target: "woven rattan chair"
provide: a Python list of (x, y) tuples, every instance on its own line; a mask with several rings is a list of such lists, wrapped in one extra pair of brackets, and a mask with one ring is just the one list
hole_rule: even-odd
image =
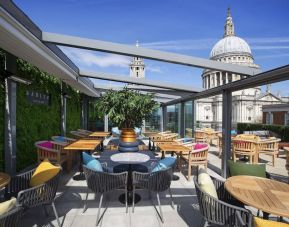
[(162, 222), (164, 222), (159, 195), (160, 192), (163, 192), (169, 190), (171, 201), (172, 208), (174, 209), (174, 205), (171, 191), (170, 187), (172, 178), (172, 170), (173, 169), (169, 168), (167, 169), (149, 173), (133, 172), (133, 199), (132, 210), (134, 213), (134, 208), (135, 202), (134, 200), (136, 188), (139, 188), (148, 190), (150, 198), (152, 202), (151, 196), (151, 192), (155, 192), (156, 193), (159, 207), (159, 212), (157, 212)]
[(97, 215), (96, 225), (98, 226), (98, 225), (100, 221), (103, 216), (106, 209), (104, 211), (101, 216), (100, 213), (104, 194), (117, 189), (123, 189), (125, 192), (126, 199), (125, 197), (126, 205), (125, 203), (126, 208), (126, 212), (128, 212), (127, 197), (127, 182), (128, 174), (127, 172), (117, 173), (98, 172), (88, 168), (84, 165), (83, 164), (83, 168), (88, 188), (87, 191), (83, 212), (85, 212), (87, 208), (86, 202), (87, 202), (89, 191), (90, 190), (96, 194), (99, 193), (100, 195), (100, 200)]
[(2, 215), (0, 215), (0, 226), (3, 227), (18, 227), (20, 223), (21, 218), (23, 210), (24, 209), (20, 206), (17, 207)]
[(202, 226), (206, 226), (207, 222), (209, 223), (216, 224), (221, 226), (246, 227), (252, 227), (252, 222), (253, 216), (249, 210), (236, 206), (232, 205), (227, 202), (231, 200), (230, 194), (225, 190), (224, 186), (224, 182), (215, 178), (211, 177), (215, 186), (218, 195), (218, 199), (211, 196), (202, 190), (199, 185), (195, 176), (194, 178), (195, 188), (198, 200), (200, 212), (203, 217), (204, 222)]
[(35, 207), (43, 206), (43, 207), (47, 215), (46, 205), (52, 205), (53, 211), (55, 216), (57, 220), (58, 226), (61, 226), (55, 206), (54, 201), (60, 179), (61, 171), (54, 177), (45, 183), (34, 187), (30, 187), (29, 183), (32, 176), (35, 170), (36, 169), (32, 169), (32, 170), (19, 174), (11, 178), (10, 184), (5, 188), (5, 198), (8, 199), (12, 197), (12, 196), (17, 198), (17, 204), (24, 208), (24, 210)]
[[(208, 144), (205, 144), (206, 146), (200, 149), (195, 150), (193, 149), (189, 152), (188, 153), (182, 152), (180, 156), (181, 161), (185, 162), (188, 166), (188, 178), (187, 176), (188, 181), (190, 181), (191, 173), (193, 165), (194, 166), (198, 166), (203, 165), (206, 169), (207, 167), (208, 160), (207, 158), (208, 154), (209, 146)], [(195, 144), (191, 145), (187, 145), (192, 147), (193, 148)]]
[(48, 159), (51, 163), (59, 165), (62, 165), (65, 161), (66, 163), (66, 168), (69, 172), (70, 168), (68, 162), (68, 151), (65, 151), (63, 148), (68, 144), (66, 143), (61, 143), (53, 141), (39, 141), (35, 143), (35, 146), (37, 149), (38, 163), (42, 162), (44, 159)]

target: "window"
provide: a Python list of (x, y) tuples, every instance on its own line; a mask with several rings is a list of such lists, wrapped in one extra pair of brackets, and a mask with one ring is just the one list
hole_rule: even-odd
[(273, 122), (273, 114), (271, 112), (267, 112), (269, 113), (266, 113), (266, 124), (272, 124)]
[(136, 70), (139, 70), (139, 67), (136, 67)]
[(251, 121), (251, 117), (248, 117), (248, 121)]
[(289, 112), (288, 112), (286, 113), (285, 114), (285, 125), (289, 125)]
[(208, 118), (210, 117), (206, 116), (206, 120), (210, 119)]

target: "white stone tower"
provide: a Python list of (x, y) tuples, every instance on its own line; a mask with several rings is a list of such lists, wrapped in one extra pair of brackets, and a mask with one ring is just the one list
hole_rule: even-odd
[[(132, 61), (130, 65), (130, 77), (135, 78), (145, 78), (145, 65), (143, 59), (139, 57), (133, 57)], [(139, 43), (137, 40), (136, 45), (136, 47), (139, 47)]]

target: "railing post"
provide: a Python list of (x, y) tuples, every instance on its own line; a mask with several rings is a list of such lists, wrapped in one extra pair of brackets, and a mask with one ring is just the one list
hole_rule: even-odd
[(195, 118), (196, 111), (195, 104), (195, 100), (192, 100), (192, 138), (194, 138), (195, 123), (196, 117)]
[(185, 104), (186, 103), (182, 102), (180, 104), (180, 127), (179, 132), (181, 133), (179, 133), (181, 138), (183, 138), (185, 135)]
[(162, 112), (161, 117), (162, 115), (161, 124), (161, 130), (162, 132), (166, 130), (167, 118), (167, 106), (162, 106)]
[(222, 176), (227, 179), (227, 163), (231, 156), (231, 125), (232, 119), (231, 121), (232, 113), (232, 92), (224, 89), (223, 93), (223, 97), (222, 116)]

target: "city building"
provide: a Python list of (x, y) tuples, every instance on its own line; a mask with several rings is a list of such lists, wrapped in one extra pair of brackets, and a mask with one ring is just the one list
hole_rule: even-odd
[[(272, 104), (280, 104), (284, 102), (280, 96), (273, 95), (270, 89), (270, 85), (267, 85), (266, 93), (262, 93), (260, 87), (256, 87), (238, 91), (232, 93), (232, 124), (234, 128), (238, 122), (258, 123), (262, 123), (262, 106)], [(250, 47), (246, 41), (235, 34), (235, 29), (230, 9), (228, 9), (224, 30), (224, 37), (216, 43), (210, 53), (210, 59), (212, 60), (229, 63), (238, 64), (255, 68), (261, 67), (254, 63), (254, 58)], [(222, 95), (218, 95), (213, 97), (202, 99), (196, 101), (196, 117), (197, 127), (212, 127), (217, 129), (221, 129), (222, 115)], [(223, 72), (207, 69), (204, 70), (202, 75), (203, 87), (206, 90), (239, 80), (247, 77), (245, 76), (232, 73)]]

